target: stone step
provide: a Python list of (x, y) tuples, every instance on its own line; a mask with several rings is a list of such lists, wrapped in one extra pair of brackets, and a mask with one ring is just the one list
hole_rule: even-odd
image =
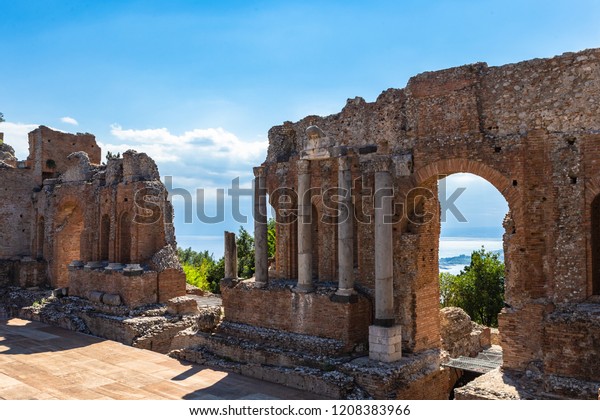
[(369, 399), (370, 397), (364, 390), (357, 385), (352, 377), (337, 371), (328, 371), (307, 367), (296, 367), (274, 366), (257, 363), (246, 363), (229, 360), (210, 351), (205, 348), (189, 348), (171, 351), (169, 356), (182, 360), (226, 370), (243, 375), (287, 386), (292, 388), (311, 392), (329, 399)]
[(278, 366), (293, 368), (303, 366), (327, 371), (333, 369), (335, 365), (346, 362), (350, 357), (337, 357), (321, 356), (283, 348), (273, 347), (262, 342), (258, 343), (254, 341), (234, 336), (224, 336), (219, 333), (213, 334), (198, 332), (187, 330), (178, 335), (172, 343), (172, 349), (191, 348), (206, 350), (224, 359), (242, 363)]
[(252, 342), (268, 347), (293, 351), (318, 357), (332, 357), (343, 356), (344, 345), (342, 341), (334, 339), (318, 337), (307, 335), (260, 327), (251, 326), (246, 324), (223, 321), (216, 330), (216, 334), (226, 337), (233, 337)]

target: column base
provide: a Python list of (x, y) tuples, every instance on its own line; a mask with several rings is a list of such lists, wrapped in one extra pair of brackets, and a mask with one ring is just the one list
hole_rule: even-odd
[(338, 289), (335, 294), (331, 296), (330, 301), (338, 303), (354, 303), (358, 302), (358, 296), (354, 290), (355, 289)]
[(229, 287), (231, 288), (235, 286), (239, 282), (237, 278), (223, 278), (219, 283), (225, 287)]
[(266, 288), (268, 284), (269, 283), (265, 282), (254, 281), (254, 288)]
[(371, 325), (369, 328), (369, 359), (389, 363), (400, 360), (402, 356), (402, 343), (401, 326), (397, 325), (390, 327), (385, 327), (377, 325)]
[(293, 288), (293, 291), (297, 293), (309, 293), (314, 291), (314, 286), (312, 285), (307, 285), (299, 284)]

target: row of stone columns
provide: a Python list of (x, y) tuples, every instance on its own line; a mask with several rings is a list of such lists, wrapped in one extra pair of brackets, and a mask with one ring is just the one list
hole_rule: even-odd
[[(378, 160), (375, 167), (375, 262), (376, 284), (376, 322), (384, 326), (394, 320), (393, 299), (393, 261), (392, 228), (391, 220), (393, 195), (391, 175), (389, 171), (389, 162), (385, 160)], [(352, 188), (352, 177), (349, 156), (338, 157), (338, 193), (339, 197), (338, 212), (338, 289), (337, 296), (350, 296), (354, 294), (354, 218), (351, 192)], [(312, 267), (312, 224), (318, 221), (312, 221), (310, 169), (312, 161), (302, 159), (297, 162), (298, 188), (298, 279), (296, 290), (300, 292), (309, 292), (313, 290)], [(255, 181), (254, 213), (255, 227), (255, 262), (256, 266), (255, 279), (256, 287), (264, 287), (268, 283), (266, 181), (264, 167), (258, 167), (254, 169)]]
[[(370, 358), (387, 362), (398, 360), (401, 356), (401, 327), (395, 324), (393, 273), (393, 231), (392, 226), (393, 204), (393, 187), (389, 160), (385, 158), (376, 158), (372, 162), (375, 174), (374, 217), (375, 249), (375, 320), (369, 331)], [(344, 302), (352, 302), (357, 300), (354, 284), (354, 215), (351, 191), (352, 187), (351, 160), (349, 156), (338, 157), (338, 193), (339, 198), (338, 211), (338, 288), (333, 300)], [(311, 292), (314, 288), (312, 276), (312, 224), (319, 221), (312, 221), (311, 192), (311, 160), (302, 159), (297, 162), (298, 186), (298, 279), (295, 291), (303, 293)], [(265, 287), (268, 283), (268, 258), (266, 192), (266, 180), (263, 166), (254, 169), (255, 181), (254, 211), (255, 229), (255, 287)]]

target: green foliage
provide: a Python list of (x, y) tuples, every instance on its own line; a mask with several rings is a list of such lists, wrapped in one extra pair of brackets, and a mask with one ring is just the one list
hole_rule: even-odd
[(184, 249), (178, 247), (178, 256), (183, 268), (186, 278), (187, 283), (197, 287), (203, 290), (215, 293), (219, 293), (219, 283), (223, 275), (218, 276), (218, 266), (222, 261), (216, 262), (212, 254), (207, 251), (199, 252), (194, 251), (190, 248)]
[[(178, 256), (186, 276), (186, 282), (203, 290), (218, 294), (220, 281), (224, 278), (224, 258), (215, 261), (214, 256), (207, 251), (198, 252), (194, 251), (190, 248), (184, 249), (178, 247)], [(255, 271), (254, 240), (252, 236), (241, 226), (236, 241), (238, 257), (238, 277), (243, 278), (249, 278), (253, 276)]]
[(236, 240), (238, 261), (238, 277), (244, 279), (254, 276), (255, 268), (254, 238), (241, 226)]
[(504, 264), (499, 258), (498, 254), (487, 251), (483, 248), (472, 253), (470, 265), (465, 267), (457, 276), (447, 273), (440, 273), (440, 299), (442, 307), (451, 306), (460, 307), (466, 311), (474, 322), (493, 327), (498, 326), (498, 314), (504, 305)]
[(224, 278), (225, 273), (224, 272), (224, 258), (222, 257), (215, 263), (210, 267), (208, 273), (207, 280), (211, 285), (215, 285), (214, 288), (213, 293), (219, 293), (219, 285), (220, 281)]
[(267, 226), (268, 232), (267, 230), (268, 248), (268, 258), (275, 258), (276, 246), (276, 226), (275, 219), (272, 218), (268, 220)]
[(0, 123), (5, 121), (3, 114), (3, 113), (0, 112)]

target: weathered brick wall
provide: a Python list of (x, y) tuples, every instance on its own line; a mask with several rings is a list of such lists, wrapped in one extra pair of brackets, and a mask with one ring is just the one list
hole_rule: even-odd
[[(462, 172), (479, 175), (495, 186), (507, 201), (511, 213), (505, 224), (506, 280), (506, 301), (509, 307), (499, 319), (507, 368), (524, 369), (530, 362), (543, 360), (547, 348), (542, 341), (546, 318), (556, 304), (578, 304), (592, 297), (591, 203), (600, 192), (600, 119), (600, 50), (596, 49), (492, 68), (481, 63), (417, 75), (410, 79), (405, 89), (388, 89), (371, 104), (360, 98), (350, 99), (340, 113), (326, 117), (310, 116), (295, 123), (287, 122), (270, 130), (268, 155), (264, 164), (267, 169), (267, 188), (272, 197), (282, 188), (296, 189), (296, 163), (304, 146), (307, 126), (317, 125), (335, 145), (349, 148), (354, 154), (352, 158), (353, 177), (359, 180), (354, 194), (357, 210), (372, 216), (369, 187), (373, 188), (373, 175), (362, 165), (373, 156), (388, 156), (392, 162), (410, 157), (408, 172), (395, 162), (391, 168), (395, 189), (395, 207), (404, 206), (404, 217), (394, 225), (394, 274), (396, 321), (402, 326), (404, 350), (418, 351), (439, 346), (439, 327), (437, 323), (439, 218), (436, 200), (424, 200), (417, 209), (410, 199), (410, 188), (426, 187), (437, 197), (436, 180), (441, 176)], [(372, 293), (374, 285), (374, 235), (371, 223), (357, 223), (357, 282)], [(297, 249), (293, 226), (278, 227), (277, 272), (281, 278), (295, 279)], [(335, 185), (336, 160), (312, 161), (311, 188)], [(315, 252), (319, 257), (319, 274), (330, 278), (334, 273), (321, 265), (332, 260), (332, 232), (320, 229)], [(427, 225), (411, 219), (411, 209), (432, 211), (436, 216)], [(557, 357), (548, 368), (554, 371), (572, 372), (566, 359), (564, 369), (557, 366), (562, 362)], [(282, 204), (272, 199), (276, 211), (296, 206), (294, 199)], [(553, 321), (547, 324), (548, 331), (567, 327)], [(581, 329), (591, 328), (589, 323), (583, 323)]]
[(186, 280), (185, 275), (181, 269), (177, 269), (169, 268), (158, 273), (158, 303), (164, 303), (175, 297), (186, 295)]
[(31, 197), (32, 191), (35, 185), (31, 178), (31, 171), (26, 169), (8, 168), (0, 167), (0, 258), (9, 258), (26, 256), (30, 255), (30, 243), (32, 224), (32, 208)]
[(69, 294), (75, 296), (89, 298), (91, 292), (96, 291), (106, 293), (119, 295), (123, 303), (129, 306), (134, 307), (155, 303), (157, 302), (158, 288), (158, 274), (155, 272), (144, 272), (143, 274), (134, 276), (127, 276), (122, 273), (117, 272), (109, 274), (105, 273), (104, 270), (81, 270), (70, 270), (68, 273), (69, 283)]
[[(10, 280), (13, 284), (34, 285), (46, 283), (44, 269), (47, 265), (47, 282), (54, 287), (69, 287), (68, 264), (75, 260), (149, 264), (158, 251), (170, 253), (176, 259), (175, 238), (172, 220), (172, 209), (154, 161), (144, 153), (126, 151), (121, 159), (110, 159), (106, 165), (100, 165), (101, 151), (91, 134), (72, 134), (57, 132), (42, 126), (29, 134), (30, 152), (26, 168), (15, 168), (0, 164), (0, 216), (5, 221), (0, 226), (0, 259), (37, 260), (43, 262), (39, 269), (29, 264), (22, 265), (23, 270), (14, 269)], [(153, 285), (166, 301), (169, 298), (185, 294), (185, 277), (180, 266), (154, 267), (160, 273), (166, 270), (159, 285)], [(148, 292), (140, 291), (140, 299), (145, 302)], [(107, 277), (107, 284), (115, 285), (114, 278)], [(127, 301), (138, 302), (133, 296)], [(156, 289), (154, 303), (159, 298)]]
[(586, 380), (598, 381), (600, 377), (600, 306), (595, 304), (582, 304), (577, 309), (560, 307), (545, 318), (542, 338), (544, 367), (546, 373)]
[(335, 290), (324, 293), (310, 293), (306, 294), (294, 293), (286, 285), (276, 284), (270, 285), (268, 289), (255, 289), (251, 283), (242, 282), (231, 288), (222, 284), (221, 289), (222, 294), (225, 320), (256, 326), (283, 330), (291, 332), (341, 340), (345, 343), (347, 351), (352, 351), (357, 344), (368, 342), (368, 327), (371, 323), (372, 309), (371, 302), (361, 295), (357, 303), (347, 303), (331, 302), (330, 297)]
[(45, 178), (51, 177), (55, 177), (65, 172), (69, 164), (67, 158), (71, 153), (81, 151), (87, 153), (92, 164), (100, 164), (101, 160), (101, 148), (96, 144), (95, 137), (91, 134), (74, 134), (56, 131), (44, 126), (41, 126), (29, 134), (29, 147), (30, 153), (27, 160), (29, 165), (34, 171), (37, 182), (41, 184), (42, 174), (46, 173)]

